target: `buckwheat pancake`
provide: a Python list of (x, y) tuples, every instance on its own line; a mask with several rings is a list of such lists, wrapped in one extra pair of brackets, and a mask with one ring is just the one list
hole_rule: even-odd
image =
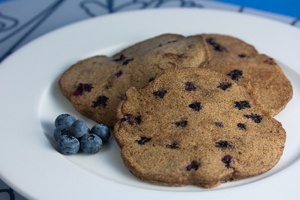
[(237, 85), (231, 78), (211, 70), (192, 68), (166, 70), (147, 86), (142, 89), (131, 87), (126, 94), (126, 100), (123, 100), (118, 109), (118, 121), (114, 128), (114, 135), (121, 149), (121, 154), (125, 165), (131, 173), (141, 180), (156, 184), (172, 186), (179, 186), (191, 184), (206, 188), (212, 188), (224, 182), (243, 179), (261, 174), (271, 169), (279, 160), (283, 152), (285, 141), (285, 131), (280, 123), (269, 114), (264, 112), (244, 87)]

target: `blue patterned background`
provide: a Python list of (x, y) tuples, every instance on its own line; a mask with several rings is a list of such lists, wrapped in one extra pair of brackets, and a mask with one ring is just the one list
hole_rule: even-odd
[[(41, 1), (35, 0), (11, 0), (0, 3), (0, 44), (3, 48), (0, 48), (0, 62), (21, 46), (35, 38), (54, 29), (67, 24), (91, 17), (112, 13), (138, 9), (144, 9), (168, 7), (218, 8), (217, 9), (235, 10), (239, 12), (255, 12), (251, 8), (253, 7), (266, 10), (273, 11), (280, 13), (288, 14), (291, 16), (276, 16), (288, 22), (292, 25), (298, 26), (300, 14), (300, 1), (292, 0), (279, 1), (269, 0), (260, 1), (256, 0), (251, 1), (237, 0), (220, 0), (224, 2), (229, 2), (233, 4), (217, 3), (220, 1), (198, 0), (121, 0), (117, 1), (111, 0), (74, 0), (70, 1), (62, 0), (45, 0)], [(26, 14), (24, 7), (30, 5), (30, 15)], [(61, 10), (68, 10), (66, 15), (62, 14)], [(240, 6), (235, 4), (240, 2)], [(268, 17), (268, 12), (264, 15)], [(250, 10), (246, 7), (249, 6)]]

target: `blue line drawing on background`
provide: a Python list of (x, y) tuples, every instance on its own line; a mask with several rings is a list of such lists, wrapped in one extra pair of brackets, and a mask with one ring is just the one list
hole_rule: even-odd
[(12, 17), (8, 16), (5, 15), (0, 12), (0, 32), (4, 32), (14, 28), (19, 24), (19, 21), (16, 19)]
[(9, 195), (10, 199), (11, 200), (15, 200), (15, 198), (14, 191), (10, 188), (8, 189), (2, 189), (0, 190), (0, 194), (3, 193), (7, 193)]
[(80, 3), (80, 6), (88, 16), (93, 17), (97, 16), (101, 9), (103, 12), (103, 10), (107, 13), (112, 13), (132, 8), (134, 7), (139, 9), (156, 8), (162, 7), (166, 4), (176, 4), (176, 7), (188, 7), (203, 8), (203, 5), (202, 5), (191, 0), (134, 0), (122, 1), (122, 3), (117, 4), (117, 1), (111, 0), (85, 0)]
[(58, 0), (52, 4), (44, 10), (43, 10), (27, 22), (21, 26), (17, 28), (10, 34), (5, 37), (0, 39), (0, 44), (9, 38), (17, 34), (18, 32), (23, 30), (31, 25), (33, 25), (30, 29), (23, 34), (20, 39), (19, 39), (3, 54), (0, 58), (0, 63), (17, 48), (19, 44), (23, 41), (45, 20), (62, 4), (65, 0)]

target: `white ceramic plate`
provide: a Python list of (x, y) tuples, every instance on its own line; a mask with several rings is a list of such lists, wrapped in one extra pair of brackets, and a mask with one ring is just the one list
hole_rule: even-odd
[[(300, 164), (299, 160), (300, 150), (300, 137), (298, 123), (300, 116), (299, 95), (300, 77), (300, 31), (293, 27), (266, 19), (243, 14), (210, 10), (176, 9), (129, 12), (96, 18), (71, 25), (48, 34), (27, 45), (5, 60), (0, 67), (0, 162), (0, 172), (1, 178), (16, 190), (29, 199), (162, 199), (168, 198), (173, 200), (186, 198), (234, 200), (239, 199), (297, 199), (300, 194), (298, 179), (300, 175)], [(223, 184), (217, 188), (206, 190), (195, 186), (175, 187), (166, 187), (153, 185), (142, 182), (129, 173), (122, 163), (120, 156), (120, 151), (113, 139), (101, 152), (91, 156), (85, 155), (63, 156), (54, 149), (51, 140), (54, 120), (57, 115), (63, 113), (70, 113), (82, 118), (60, 93), (57, 84), (59, 76), (72, 64), (81, 59), (98, 54), (111, 55), (122, 48), (141, 40), (163, 33), (178, 33), (186, 35), (205, 33), (227, 34), (238, 37), (254, 45), (259, 51), (276, 58), (291, 81), (294, 89), (294, 95), (285, 110), (275, 117), (281, 121), (287, 133), (286, 147), (282, 159), (271, 171), (259, 176), (235, 182)], [(89, 120), (90, 126), (94, 123)]]

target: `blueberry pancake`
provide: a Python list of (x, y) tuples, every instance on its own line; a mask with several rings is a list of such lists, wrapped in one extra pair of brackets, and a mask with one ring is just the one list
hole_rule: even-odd
[(238, 86), (231, 78), (210, 70), (195, 68), (182, 68), (177, 70), (171, 69), (166, 70), (147, 86), (142, 89), (130, 88), (126, 94), (126, 99), (119, 105), (117, 114), (118, 120), (114, 128), (114, 135), (121, 149), (122, 158), (126, 167), (139, 179), (156, 184), (172, 186), (179, 186), (191, 184), (206, 188), (212, 188), (224, 182), (242, 179), (258, 175), (270, 170), (279, 160), (283, 152), (285, 141), (285, 131), (280, 123), (267, 113), (263, 112), (243, 86)]
[[(164, 38), (162, 41), (160, 36), (158, 42), (156, 42), (157, 47), (152, 46), (145, 50), (143, 42), (136, 45), (138, 47), (132, 47), (113, 57), (101, 56), (96, 56), (80, 61), (69, 68), (62, 76), (59, 81), (59, 86), (62, 93), (71, 101), (73, 105), (80, 113), (97, 122), (106, 124), (110, 126), (114, 125), (116, 121), (116, 109), (121, 100), (125, 99), (125, 93), (130, 86), (141, 88), (145, 86), (166, 69), (170, 68), (172, 69), (190, 67), (197, 67), (207, 60), (207, 53), (201, 36), (195, 36), (183, 37), (176, 35), (172, 35)], [(129, 49), (136, 49), (135, 54)]]
[(257, 50), (251, 45), (237, 38), (225, 35), (213, 34), (202, 34), (202, 37), (209, 56), (208, 62), (204, 63), (201, 67), (202, 67), (225, 74), (237, 83), (252, 91), (252, 96), (261, 104), (263, 109), (269, 112), (273, 115), (277, 114), (285, 107), (292, 97), (293, 93), (292, 87), (290, 82), (274, 59), (264, 54), (258, 54)]

